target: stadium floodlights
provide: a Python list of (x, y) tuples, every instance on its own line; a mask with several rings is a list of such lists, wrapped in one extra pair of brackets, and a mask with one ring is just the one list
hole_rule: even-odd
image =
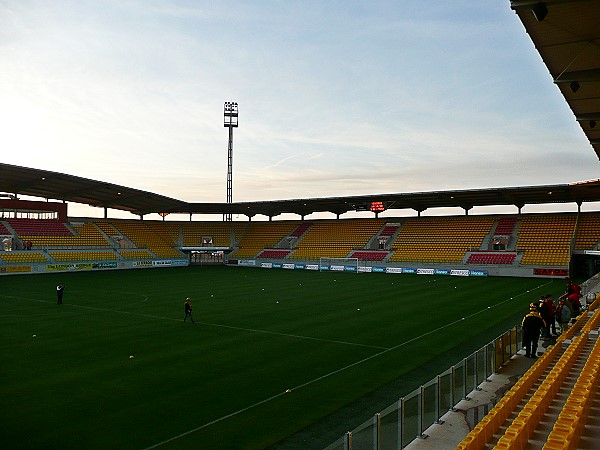
[(319, 271), (328, 271), (351, 272), (358, 273), (358, 258), (341, 258), (319, 257)]

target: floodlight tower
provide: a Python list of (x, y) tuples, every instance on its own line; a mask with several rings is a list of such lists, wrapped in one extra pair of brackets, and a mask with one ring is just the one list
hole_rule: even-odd
[[(233, 152), (233, 128), (238, 128), (238, 106), (237, 102), (224, 102), (224, 127), (229, 128), (228, 153), (227, 189), (227, 203), (232, 204), (232, 174)], [(232, 216), (231, 211), (223, 215), (223, 221), (232, 221)]]

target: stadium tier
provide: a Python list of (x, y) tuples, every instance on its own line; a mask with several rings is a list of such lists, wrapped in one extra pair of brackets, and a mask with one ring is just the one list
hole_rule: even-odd
[(280, 221), (282, 222), (258, 222), (250, 223), (238, 239), (238, 248), (232, 253), (231, 257), (236, 258), (252, 258), (259, 254), (263, 249), (275, 247), (296, 229), (298, 222)]
[(490, 217), (461, 217), (445, 218), (429, 218), (409, 219), (402, 226), (392, 247), (394, 251), (390, 261), (398, 262), (402, 261), (413, 262), (460, 263), (467, 251), (480, 249), (485, 238), (491, 231), (495, 220)]
[[(113, 219), (72, 219), (66, 223), (45, 219), (8, 219), (1, 221), (3, 246), (0, 256), (3, 265), (69, 263), (79, 263), (83, 261), (150, 261), (171, 260), (193, 262), (192, 252), (221, 252), (221, 261), (242, 261), (246, 259), (277, 260), (299, 263), (318, 262), (320, 258), (356, 258), (364, 263), (411, 267), (419, 264), (436, 265), (446, 268), (484, 268), (494, 275), (502, 275), (504, 269), (511, 276), (527, 276), (535, 269), (542, 275), (567, 276), (575, 255), (598, 251), (600, 239), (600, 213), (559, 213), (510, 216), (461, 216), (376, 219), (246, 222), (206, 222), (148, 221)], [(529, 270), (521, 273), (515, 269)]]

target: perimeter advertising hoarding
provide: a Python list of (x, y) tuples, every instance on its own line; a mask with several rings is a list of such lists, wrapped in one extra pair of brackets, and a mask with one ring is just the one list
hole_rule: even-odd
[(454, 269), (450, 271), (450, 275), (455, 276), (467, 276), (467, 278), (470, 274), (470, 272), (469, 270), (461, 269)]
[(570, 275), (568, 269), (558, 269), (538, 268), (534, 268), (533, 273), (537, 276), (557, 277), (566, 278)]
[(0, 273), (26, 273), (31, 272), (32, 268), (31, 266), (7, 266), (5, 267), (0, 267)]
[(435, 270), (434, 269), (430, 269), (420, 268), (418, 269), (417, 270), (417, 274), (422, 275), (433, 275), (435, 274)]
[(486, 276), (488, 275), (487, 271), (479, 270), (471, 270), (470, 272), (470, 276)]
[[(488, 272), (483, 270), (449, 269), (417, 268), (385, 267), (363, 266), (328, 265), (287, 263), (263, 262), (257, 263), (257, 260), (236, 260), (237, 266), (242, 266), (257, 267), (269, 269), (303, 270), (345, 272), (374, 273), (407, 274), (457, 276), (488, 276)], [(545, 269), (548, 270), (554, 270), (554, 276), (560, 276), (559, 269)], [(174, 264), (180, 261), (170, 261)], [(162, 263), (170, 263), (166, 261)]]

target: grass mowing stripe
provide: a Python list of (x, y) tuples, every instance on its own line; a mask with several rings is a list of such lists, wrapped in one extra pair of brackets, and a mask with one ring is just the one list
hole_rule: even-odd
[[(353, 346), (372, 348), (382, 350), (387, 350), (387, 347), (376, 346), (358, 343), (305, 336), (294, 334), (289, 334), (278, 332), (233, 326), (228, 325), (196, 321), (195, 323), (202, 325), (248, 332), (255, 333), (260, 333), (292, 338), (310, 340)], [(81, 305), (70, 303), (62, 306), (88, 309), (107, 312), (143, 317), (174, 321), (181, 321), (181, 319), (133, 312)], [(49, 301), (36, 299), (22, 298), (14, 296), (9, 296), (11, 298), (44, 303), (54, 303)], [(3, 295), (1, 297), (9, 297)]]
[[(290, 390), (279, 393), (236, 411), (170, 438), (146, 448), (143, 450), (149, 450), (154, 449), (194, 433), (208, 427), (238, 415), (287, 394), (292, 391), (297, 390), (332, 376), (387, 353), (429, 336), (451, 326), (478, 315), (500, 305), (525, 295), (529, 294), (532, 290), (537, 290), (552, 283), (550, 281), (543, 284), (490, 306), (484, 309), (477, 311), (462, 318), (453, 321), (389, 348), (382, 348), (382, 351), (375, 354), (313, 379), (292, 388)], [(224, 326), (228, 328), (241, 329), (238, 327), (234, 327)], [(271, 334), (282, 334), (278, 333), (265, 332)], [(260, 332), (260, 330), (249, 330)], [(324, 339), (315, 339), (319, 341)]]

